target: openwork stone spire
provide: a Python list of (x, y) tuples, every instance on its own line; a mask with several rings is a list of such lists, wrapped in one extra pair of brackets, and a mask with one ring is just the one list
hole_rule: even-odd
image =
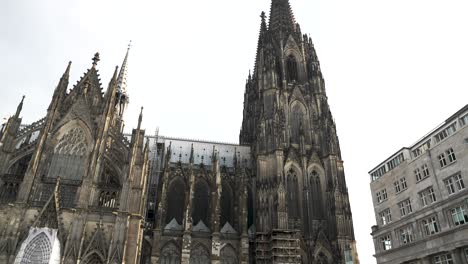
[(131, 40), (128, 46), (127, 52), (123, 61), (117, 80), (117, 90), (119, 93), (126, 94), (127, 92), (127, 87), (128, 67), (128, 57), (131, 46)]
[(289, 0), (272, 0), (271, 9), (270, 11), (269, 30), (273, 32), (284, 32), (282, 33), (290, 32), (294, 32), (296, 29), (296, 22), (290, 5)]

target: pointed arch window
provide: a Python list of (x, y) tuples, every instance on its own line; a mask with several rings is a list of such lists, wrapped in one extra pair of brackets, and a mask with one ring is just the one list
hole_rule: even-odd
[(164, 247), (161, 251), (160, 263), (163, 264), (180, 264), (180, 251), (177, 247), (177, 246), (170, 242), (166, 245)]
[(179, 223), (177, 224), (183, 224), (183, 217), (185, 205), (185, 185), (181, 179), (175, 179), (170, 185), (167, 194), (168, 195), (167, 200), (167, 205), (166, 224), (167, 224), (174, 219)]
[(202, 264), (211, 263), (210, 254), (208, 250), (204, 247), (201, 245), (199, 244), (196, 246), (191, 250), (189, 263), (192, 264)]
[(299, 197), (298, 176), (296, 171), (292, 168), (290, 168), (287, 173), (287, 178), (286, 176), (287, 184), (287, 189), (288, 215), (290, 220), (297, 220), (300, 218), (299, 201)]
[(322, 194), (323, 194), (321, 185), (320, 176), (315, 170), (311, 172), (310, 179), (310, 183), (312, 195), (312, 207), (313, 205), (312, 211), (313, 213), (312, 218), (315, 219), (322, 219), (323, 217), (323, 209)]
[(41, 233), (32, 239), (24, 249), (24, 253), (22, 259), (18, 262), (21, 264), (27, 264), (31, 263), (40, 264), (48, 264), (51, 256), (52, 251), (52, 247), (51, 243), (49, 239), (45, 233), (41, 232)]
[(232, 189), (228, 183), (224, 182), (223, 183), (222, 187), (221, 204), (221, 227), (222, 227), (228, 222), (233, 226), (234, 226), (233, 215), (234, 217), (233, 194)]
[(63, 179), (68, 180), (81, 181), (86, 171), (85, 163), (88, 152), (88, 142), (87, 142), (84, 130), (80, 127), (75, 127), (62, 136), (55, 147), (48, 173), (48, 178), (56, 178), (59, 176)]
[(209, 218), (210, 212), (210, 189), (207, 182), (203, 180), (198, 180), (195, 186), (195, 189), (193, 201), (193, 207), (192, 216), (193, 224), (196, 225), (201, 221), (208, 227), (210, 226), (210, 216)]
[(306, 129), (305, 124), (305, 116), (306, 118), (305, 108), (302, 104), (302, 103), (297, 102), (292, 106), (291, 113), (290, 121), (291, 123), (291, 142), (294, 143), (298, 144), (301, 132), (301, 128), (305, 132)]
[(220, 256), (221, 260), (221, 264), (236, 264), (238, 263), (236, 251), (234, 249), (231, 245), (226, 245), (221, 249)]
[(287, 81), (290, 82), (298, 81), (298, 70), (296, 58), (292, 54), (288, 56), (286, 60), (287, 68)]

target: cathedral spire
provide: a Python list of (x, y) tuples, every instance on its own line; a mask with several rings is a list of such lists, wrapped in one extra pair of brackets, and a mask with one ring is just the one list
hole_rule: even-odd
[(269, 26), (269, 30), (273, 32), (280, 32), (287, 33), (296, 31), (296, 24), (294, 16), (290, 5), (289, 0), (272, 0), (270, 13)]
[(138, 121), (138, 125), (137, 130), (140, 130), (141, 129), (141, 125), (143, 116), (143, 109), (145, 108), (141, 107), (140, 115), (139, 116)]
[(22, 110), (25, 97), (23, 94), (22, 99), (17, 108), (17, 110), (15, 114), (15, 117), (18, 118)]
[(119, 93), (127, 95), (126, 94), (127, 90), (128, 62), (128, 57), (131, 46), (131, 40), (128, 46), (127, 51), (122, 64), (117, 80), (117, 88)]

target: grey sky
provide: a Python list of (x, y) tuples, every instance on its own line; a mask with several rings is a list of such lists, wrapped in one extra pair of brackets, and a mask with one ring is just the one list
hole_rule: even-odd
[[(43, 117), (54, 89), (69, 60), (73, 60), (71, 81), (73, 85), (91, 65), (91, 59), (96, 50), (101, 53), (100, 69), (102, 84), (106, 88), (115, 66), (121, 64), (129, 39), (134, 40), (129, 60), (129, 81), (130, 105), (126, 117), (127, 128), (135, 127), (140, 106), (145, 106), (143, 126), (152, 134), (158, 125), (163, 135), (233, 142), (237, 142), (242, 115), (244, 85), (248, 72), (253, 66), (260, 22), (259, 14), (263, 10), (269, 13), (270, 0), (174, 0), (168, 1), (64, 0), (3, 0), (0, 10), (0, 56), (3, 60), (0, 65), (1, 91), (0, 118), (12, 115), (23, 93), (27, 96), (23, 113), (25, 123), (30, 123)], [(368, 171), (400, 148), (411, 144), (467, 103), (468, 69), (467, 2), (463, 0), (436, 1), (432, 0), (290, 0), (303, 33), (310, 33), (316, 47), (326, 82), (329, 100), (337, 125), (349, 188), (359, 255), (363, 264), (374, 263), (370, 228), (375, 222), (370, 195)]]

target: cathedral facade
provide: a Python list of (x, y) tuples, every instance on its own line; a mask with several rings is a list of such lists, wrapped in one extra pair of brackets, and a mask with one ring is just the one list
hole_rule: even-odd
[(295, 20), (288, 0), (272, 0), (269, 19), (262, 13), (254, 72), (248, 76), (245, 87), (243, 120), (238, 144), (231, 144), (146, 135), (141, 127), (142, 113), (136, 128), (129, 134), (123, 134), (123, 117), (128, 101), (126, 80), (128, 51), (120, 70), (116, 69), (106, 91), (102, 92), (97, 67), (99, 53), (94, 56), (92, 66), (72, 89), (68, 90), (69, 64), (56, 88), (45, 118), (30, 125), (22, 125), (20, 116), (23, 100), (16, 112), (0, 130), (0, 263), (78, 263), (82, 264), (117, 263), (227, 263), (231, 264), (246, 263), (358, 263), (351, 212), (336, 127), (327, 101), (325, 86), (315, 48), (310, 38), (303, 34)]

